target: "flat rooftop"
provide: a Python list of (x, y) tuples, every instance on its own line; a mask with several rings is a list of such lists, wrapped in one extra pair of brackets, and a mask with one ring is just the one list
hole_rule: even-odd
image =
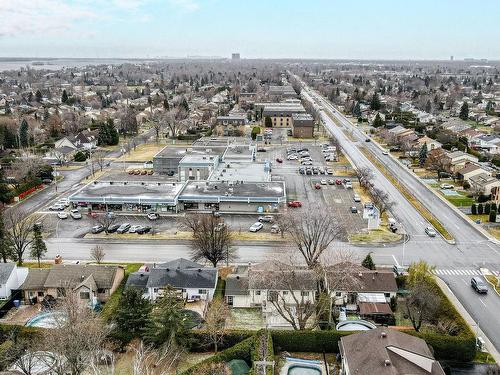
[(265, 163), (229, 162), (231, 163), (225, 162), (218, 165), (218, 166), (211, 175), (209, 179), (212, 181), (231, 181), (266, 182), (270, 181), (270, 172), (265, 170)]
[(256, 151), (256, 147), (254, 145), (250, 145), (232, 145), (227, 148), (223, 156), (223, 160), (226, 162), (235, 161), (244, 161), (251, 162), (254, 160), (254, 156)]
[(82, 189), (69, 197), (70, 202), (109, 203), (122, 203), (151, 204), (164, 203), (173, 205), (177, 203), (177, 197), (183, 186), (183, 183), (137, 182), (114, 182), (96, 181), (87, 185)]
[(224, 146), (228, 146), (234, 144), (242, 145), (254, 143), (247, 137), (220, 136), (218, 137), (203, 137), (197, 140), (193, 144), (193, 148), (194, 146), (198, 147), (202, 146), (207, 147)]
[(294, 120), (313, 120), (313, 118), (310, 114), (306, 113), (295, 113), (291, 115)]
[(153, 158), (176, 158), (181, 159), (185, 156), (189, 154), (194, 155), (222, 155), (226, 148), (224, 145), (194, 145), (186, 147), (177, 147), (167, 146), (158, 152)]
[(286, 197), (285, 192), (285, 187), (284, 182), (255, 182), (233, 183), (225, 183), (213, 181), (188, 181), (185, 187), (179, 195), (179, 201), (211, 202), (226, 201), (256, 203), (254, 202), (273, 203), (279, 203), (284, 201)]

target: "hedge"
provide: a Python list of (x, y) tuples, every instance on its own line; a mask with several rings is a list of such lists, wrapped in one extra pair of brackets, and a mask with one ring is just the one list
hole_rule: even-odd
[(423, 332), (407, 331), (407, 333), (425, 340), (428, 345), (432, 347), (436, 360), (449, 360), (463, 362), (468, 362), (474, 360), (476, 353), (476, 340), (474, 335), (467, 335), (453, 336), (427, 332)]
[[(267, 353), (265, 360), (270, 362), (274, 360), (274, 350), (272, 337), (269, 331), (262, 330), (258, 332), (258, 333), (254, 340), (254, 345), (251, 354), (252, 364), (253, 362), (263, 360), (260, 355), (262, 351), (262, 347), (263, 343), (266, 347)], [(273, 375), (273, 368), (270, 366), (266, 366), (266, 375)]]
[(255, 334), (254, 336), (249, 337), (237, 344), (213, 356), (208, 358), (196, 365), (190, 368), (182, 373), (184, 375), (194, 375), (198, 373), (199, 369), (205, 366), (210, 364), (223, 362), (226, 363), (234, 359), (240, 359), (244, 360), (249, 364), (251, 364), (251, 354), (254, 346), (255, 340)]
[(271, 333), (274, 346), (277, 351), (300, 352), (315, 352), (320, 353), (325, 352), (334, 353), (338, 353), (338, 343), (341, 337), (349, 334), (352, 332), (342, 332), (333, 330), (317, 331), (312, 331), (308, 330), (300, 331), (272, 330)]
[[(211, 341), (210, 337), (207, 331), (203, 330), (191, 330), (192, 346), (189, 348), (191, 352), (204, 352), (208, 351), (213, 350), (213, 345)], [(239, 343), (252, 336), (256, 333), (255, 331), (241, 330), (228, 330), (225, 334), (221, 343), (218, 344), (218, 348), (222, 350), (229, 348)]]

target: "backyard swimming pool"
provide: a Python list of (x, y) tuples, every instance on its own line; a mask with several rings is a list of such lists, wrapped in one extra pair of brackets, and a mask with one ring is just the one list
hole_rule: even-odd
[(26, 322), (25, 326), (30, 327), (51, 328), (55, 328), (59, 326), (66, 321), (65, 316), (60, 312), (43, 312), (45, 313), (40, 313), (35, 316)]
[(288, 368), (288, 375), (320, 375), (323, 373), (320, 369), (313, 367), (302, 365), (293, 365)]
[(325, 374), (324, 367), (322, 362), (317, 360), (309, 360), (287, 357), (285, 364), (280, 371), (280, 375), (320, 375)]

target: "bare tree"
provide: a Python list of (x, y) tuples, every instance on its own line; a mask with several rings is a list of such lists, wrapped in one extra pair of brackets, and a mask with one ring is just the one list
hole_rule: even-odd
[(23, 260), (24, 254), (27, 249), (34, 240), (33, 233), (33, 229), (37, 222), (37, 215), (29, 215), (21, 209), (14, 208), (4, 213), (7, 230), (6, 235), (7, 235), (7, 239), (11, 245), (14, 252), (15, 259), (19, 265), (23, 265)]
[(233, 241), (230, 229), (221, 219), (212, 215), (202, 214), (190, 214), (185, 217), (183, 221), (183, 225), (192, 231), (193, 237), (191, 241), (191, 258), (195, 261), (202, 259), (208, 260), (215, 268), (220, 261), (228, 262), (234, 258), (234, 250), (232, 247)]
[(440, 149), (432, 150), (433, 151), (428, 153), (426, 161), (426, 167), (431, 170), (434, 170), (437, 174), (437, 175), (439, 181), (442, 173), (449, 171), (451, 166), (449, 158), (446, 157), (446, 152)]
[(98, 224), (103, 226), (106, 233), (108, 233), (109, 227), (115, 223), (117, 219), (116, 215), (113, 214), (109, 212), (108, 212), (97, 215), (94, 219)]
[(214, 347), (214, 351), (217, 352), (218, 350), (218, 344), (222, 342), (226, 332), (226, 320), (229, 315), (229, 308), (222, 298), (214, 298), (210, 303), (206, 314), (204, 318), (205, 320), (205, 327), (204, 327), (207, 332)]
[(175, 345), (172, 340), (163, 345), (160, 349), (156, 350), (151, 347), (146, 347), (142, 341), (135, 345), (133, 348), (134, 353), (135, 353), (133, 361), (132, 375), (166, 375), (171, 373), (177, 366), (184, 353), (184, 350)]
[(152, 126), (155, 131), (156, 142), (158, 143), (159, 141), (161, 132), (166, 122), (164, 118), (165, 116), (163, 113), (157, 112), (153, 115), (151, 122)]
[(93, 261), (94, 261), (98, 264), (102, 263), (103, 260), (106, 254), (102, 246), (96, 245), (97, 246), (92, 247), (90, 251), (90, 256)]
[(184, 120), (187, 118), (188, 114), (186, 110), (180, 107), (176, 107), (165, 113), (164, 113), (162, 117), (163, 121), (169, 130), (172, 137), (175, 138), (180, 132), (186, 128), (186, 124)]
[(405, 301), (406, 312), (416, 332), (418, 332), (424, 322), (428, 322), (433, 320), (440, 305), (440, 300), (432, 287), (428, 283), (413, 284), (409, 289), (410, 293), (406, 298)]
[(371, 188), (370, 190), (374, 205), (378, 208), (381, 215), (392, 208), (395, 204), (395, 202), (391, 200), (387, 192), (375, 187)]
[(366, 167), (361, 167), (356, 169), (356, 175), (359, 181), (360, 185), (366, 187), (370, 185), (374, 177), (373, 171), (370, 168)]
[(284, 238), (285, 233), (287, 233), (290, 228), (292, 223), (290, 222), (289, 217), (288, 215), (276, 215), (274, 220), (276, 224), (278, 227), (278, 231), (280, 232), (281, 238)]
[(317, 265), (322, 254), (334, 240), (343, 240), (346, 236), (345, 228), (340, 224), (331, 212), (317, 205), (312, 205), (309, 210), (299, 215), (287, 215), (290, 222), (288, 230), (291, 236), (292, 240), (303, 257), (308, 267), (313, 268)]
[(105, 155), (106, 157), (106, 152), (103, 150), (99, 150), (92, 153), (92, 158), (99, 168), (101, 172), (102, 171), (106, 164), (106, 160)]

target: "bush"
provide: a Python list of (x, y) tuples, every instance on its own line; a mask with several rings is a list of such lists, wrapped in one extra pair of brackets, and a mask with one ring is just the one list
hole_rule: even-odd
[[(192, 344), (189, 351), (196, 352), (200, 352), (211, 351), (213, 348), (208, 332), (201, 330), (192, 330), (191, 333), (191, 339)], [(222, 343), (219, 343), (218, 348), (222, 350), (229, 348), (246, 339), (250, 337), (255, 334), (255, 331), (239, 330), (231, 330), (226, 332), (225, 336), (223, 338)]]
[(477, 213), (478, 215), (482, 215), (484, 210), (483, 208), (483, 204), (481, 203), (479, 203), (477, 209)]
[(473, 215), (477, 215), (478, 212), (477, 207), (477, 206), (474, 202), (471, 206), (471, 214)]
[(77, 162), (82, 162), (86, 160), (88, 156), (89, 155), (85, 152), (79, 151), (74, 155), (74, 161)]
[(489, 213), (489, 222), (494, 222), (492, 223), (496, 222), (496, 217), (497, 213), (496, 210), (491, 210)]
[(484, 213), (488, 215), (490, 214), (490, 203), (486, 203), (484, 206)]
[(257, 126), (256, 126), (252, 128), (251, 135), (252, 140), (255, 140), (258, 134), (260, 134), (261, 130), (261, 128)]
[(217, 282), (216, 289), (214, 293), (214, 298), (224, 298), (225, 290), (225, 280), (224, 280), (219, 277)]
[(301, 331), (272, 330), (271, 333), (274, 346), (277, 351), (302, 352), (317, 352), (338, 353), (338, 342), (342, 336), (350, 334), (333, 330), (317, 331), (311, 331), (307, 330)]
[(476, 341), (474, 335), (460, 336), (452, 336), (428, 332), (421, 332), (409, 331), (407, 333), (425, 340), (428, 345), (432, 347), (436, 360), (449, 360), (461, 362), (468, 362), (474, 360), (476, 353)]
[(198, 134), (191, 135), (187, 134), (178, 135), (177, 138), (179, 140), (183, 140), (194, 141), (200, 138), (201, 138), (201, 134), (198, 133)]

